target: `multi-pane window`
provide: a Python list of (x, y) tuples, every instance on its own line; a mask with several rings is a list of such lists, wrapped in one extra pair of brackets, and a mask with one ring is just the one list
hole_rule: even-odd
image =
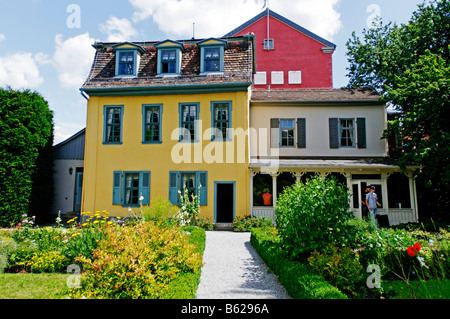
[(264, 39), (264, 50), (274, 50), (274, 39)]
[(181, 140), (188, 141), (194, 141), (196, 134), (196, 124), (198, 117), (198, 104), (180, 104), (180, 117), (181, 115), (180, 124), (181, 133), (180, 136)]
[(174, 205), (180, 205), (180, 193), (184, 194), (184, 190), (186, 189), (190, 198), (192, 194), (193, 195), (199, 196), (200, 204), (202, 206), (206, 206), (208, 197), (207, 193), (208, 188), (207, 181), (208, 179), (206, 171), (199, 171), (195, 172), (183, 171), (180, 172), (176, 171), (171, 171), (169, 174), (169, 198), (170, 202)]
[(113, 205), (121, 205), (124, 207), (139, 207), (139, 205), (149, 205), (150, 201), (150, 171), (131, 171), (125, 172), (119, 171), (115, 171), (113, 177)]
[(287, 120), (280, 119), (280, 124), (281, 146), (294, 146), (295, 144), (295, 137), (294, 133), (295, 129), (295, 123), (293, 119)]
[(115, 106), (105, 107), (105, 131), (104, 142), (113, 144), (116, 143), (121, 143), (122, 111), (122, 107)]
[(217, 139), (220, 140), (225, 140), (230, 138), (228, 129), (230, 128), (230, 102), (212, 102), (213, 124), (213, 140)]
[(193, 194), (194, 196), (197, 194), (196, 179), (196, 173), (181, 173), (181, 181), (180, 190), (184, 195), (184, 190), (186, 189), (190, 199)]
[(354, 120), (352, 119), (340, 119), (339, 123), (340, 125), (340, 146), (343, 147), (351, 147), (355, 146), (355, 133)]
[(135, 53), (133, 52), (119, 52), (119, 66), (118, 75), (134, 75), (134, 62)]
[(221, 49), (217, 47), (213, 48), (205, 48), (204, 59), (204, 71), (207, 72), (216, 72), (220, 71), (220, 61), (221, 61), (220, 57), (220, 53)]
[(176, 67), (177, 63), (177, 59), (176, 54), (177, 56), (177, 50), (162, 50), (161, 53), (161, 73), (166, 74), (176, 73), (177, 72)]
[(124, 195), (124, 204), (125, 206), (130, 205), (138, 205), (139, 203), (139, 173), (127, 173), (125, 174)]
[(161, 142), (161, 106), (157, 105), (158, 106), (144, 106), (144, 131), (143, 142), (152, 143)]

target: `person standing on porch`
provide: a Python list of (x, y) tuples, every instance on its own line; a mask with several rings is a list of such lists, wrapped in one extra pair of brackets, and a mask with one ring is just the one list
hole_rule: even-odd
[(367, 185), (364, 194), (364, 198), (361, 202), (362, 206), (362, 217), (365, 218), (368, 216), (369, 209), (367, 208), (366, 199), (368, 193), (370, 193), (370, 187), (371, 186)]
[(381, 208), (381, 204), (378, 201), (378, 197), (376, 193), (375, 192), (376, 189), (375, 186), (371, 186), (370, 188), (370, 192), (366, 195), (366, 202), (367, 208), (369, 211), (375, 226), (376, 228), (376, 219), (377, 209), (379, 205)]

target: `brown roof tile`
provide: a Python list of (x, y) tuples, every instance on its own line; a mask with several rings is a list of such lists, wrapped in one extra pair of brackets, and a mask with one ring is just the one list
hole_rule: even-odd
[(195, 44), (201, 40), (192, 40), (182, 41), (185, 51), (182, 55), (182, 62), (180, 76), (175, 76), (157, 77), (157, 51), (154, 45), (158, 42), (135, 42), (135, 44), (141, 46), (144, 50), (141, 59), (137, 77), (123, 78), (115, 77), (115, 64), (116, 54), (113, 46), (119, 43), (96, 43), (97, 52), (88, 78), (81, 89), (96, 88), (132, 87), (149, 86), (184, 85), (197, 84), (209, 84), (232, 83), (252, 82), (253, 66), (253, 46), (251, 41), (244, 37), (227, 38), (227, 46), (224, 52), (224, 72), (220, 74), (200, 75), (200, 48)]
[(372, 88), (341, 89), (329, 88), (330, 89), (322, 88), (319, 89), (307, 89), (285, 90), (253, 90), (251, 98), (252, 102), (295, 102), (304, 103), (311, 102), (313, 103), (324, 102), (379, 102), (380, 95)]

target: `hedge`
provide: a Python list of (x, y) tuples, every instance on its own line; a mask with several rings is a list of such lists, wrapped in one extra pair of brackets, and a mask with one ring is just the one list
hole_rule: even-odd
[(275, 236), (273, 228), (254, 228), (251, 232), (251, 243), (261, 257), (275, 274), (291, 296), (296, 299), (347, 299), (347, 296), (334, 287), (321, 276), (314, 272), (310, 266), (297, 261), (290, 260), (283, 251), (279, 237)]
[(53, 115), (46, 101), (38, 93), (29, 91), (16, 91), (9, 89), (0, 89), (0, 227), (15, 225), (19, 222), (22, 215), (26, 214), (30, 216), (34, 215), (40, 220), (43, 213), (48, 207), (52, 200), (53, 192), (53, 154), (52, 150), (53, 138)]
[[(196, 296), (196, 291), (200, 282), (201, 270), (200, 268), (197, 272), (183, 272), (169, 284), (168, 289), (164, 293), (161, 298), (164, 299), (194, 299)], [(199, 253), (203, 256), (204, 251), (206, 243), (206, 234), (204, 229), (199, 227), (190, 226), (182, 228), (185, 231), (190, 232), (189, 242), (193, 244), (197, 247), (194, 252)]]

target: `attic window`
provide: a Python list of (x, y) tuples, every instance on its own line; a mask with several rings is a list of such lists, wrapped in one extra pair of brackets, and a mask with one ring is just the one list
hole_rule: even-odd
[(113, 46), (113, 47), (116, 52), (116, 62), (115, 75), (118, 77), (130, 77), (137, 76), (138, 74), (140, 60), (140, 56), (144, 53), (144, 49), (141, 46), (126, 42)]
[(124, 52), (120, 52), (118, 53), (119, 59), (119, 63), (118, 74), (116, 75), (134, 75), (135, 66), (134, 68), (135, 60), (134, 55), (135, 55), (133, 51), (126, 51)]
[(264, 39), (264, 50), (274, 50), (274, 39)]
[(161, 58), (161, 62), (162, 66), (161, 73), (167, 74), (170, 73), (176, 73), (176, 66), (177, 60), (176, 55), (176, 51), (175, 49), (173, 50), (165, 50), (161, 52), (162, 57)]
[(224, 54), (227, 42), (221, 39), (214, 38), (210, 38), (197, 43), (201, 51), (201, 57), (200, 66), (201, 74), (216, 73), (223, 72), (224, 68)]

